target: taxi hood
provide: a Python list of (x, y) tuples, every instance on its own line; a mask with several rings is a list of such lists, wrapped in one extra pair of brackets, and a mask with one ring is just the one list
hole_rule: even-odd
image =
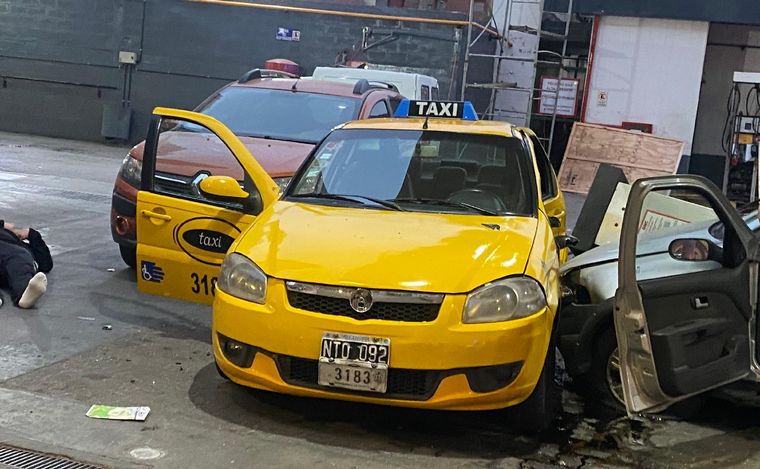
[[(252, 259), (268, 276), (288, 280), (324, 284), (381, 289), (442, 293), (466, 293), (494, 279), (524, 272), (537, 228), (537, 219), (521, 217), (494, 218), (489, 216), (389, 211), (385, 210), (335, 207), (279, 201), (261, 215), (230, 249)], [(489, 227), (484, 224), (497, 224), (500, 228)]]

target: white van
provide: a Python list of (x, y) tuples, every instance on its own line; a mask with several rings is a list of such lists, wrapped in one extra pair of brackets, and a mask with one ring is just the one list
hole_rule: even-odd
[(339, 81), (347, 80), (354, 81), (365, 79), (371, 82), (382, 82), (395, 85), (399, 93), (408, 98), (420, 100), (439, 100), (439, 85), (437, 79), (430, 76), (413, 73), (368, 69), (332, 67), (316, 67), (311, 78), (320, 80)]

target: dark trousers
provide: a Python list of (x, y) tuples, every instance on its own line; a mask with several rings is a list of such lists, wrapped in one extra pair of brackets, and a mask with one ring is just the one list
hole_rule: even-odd
[(21, 246), (0, 241), (0, 287), (10, 290), (12, 303), (17, 304), (31, 279), (37, 272), (33, 256), (28, 250)]

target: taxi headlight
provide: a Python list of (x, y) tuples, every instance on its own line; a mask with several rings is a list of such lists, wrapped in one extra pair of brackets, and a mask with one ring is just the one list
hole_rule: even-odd
[(265, 303), (267, 284), (267, 278), (263, 271), (254, 263), (244, 256), (237, 253), (231, 253), (225, 257), (220, 272), (217, 283), (217, 287), (226, 293), (236, 297), (261, 304)]
[(141, 179), (142, 161), (135, 158), (130, 154), (127, 154), (122, 163), (120, 171), (120, 176), (129, 184), (134, 187), (139, 189), (141, 185)]
[(281, 193), (285, 193), (284, 192), (288, 186), (292, 178), (293, 177), (279, 177), (277, 178), (273, 178), (274, 182), (278, 185), (279, 188)]
[(546, 307), (546, 301), (544, 293), (538, 282), (528, 277), (513, 277), (488, 283), (468, 294), (463, 313), (462, 319), (463, 323), (486, 323), (504, 321), (530, 316)]

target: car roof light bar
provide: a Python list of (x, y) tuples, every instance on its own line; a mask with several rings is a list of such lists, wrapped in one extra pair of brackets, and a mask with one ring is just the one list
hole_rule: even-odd
[(478, 118), (471, 101), (440, 101), (414, 100), (404, 99), (399, 104), (394, 114), (396, 118), (418, 117), (433, 118), (451, 118), (477, 122)]

